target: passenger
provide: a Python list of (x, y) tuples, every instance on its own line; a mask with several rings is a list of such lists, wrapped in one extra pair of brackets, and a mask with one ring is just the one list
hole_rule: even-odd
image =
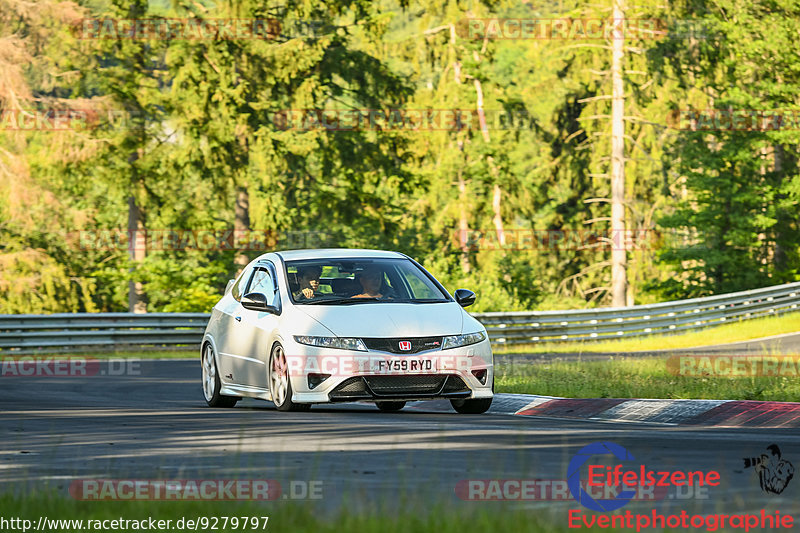
[(381, 290), (384, 279), (384, 274), (381, 268), (376, 266), (369, 266), (356, 274), (356, 278), (362, 286), (362, 292), (353, 296), (353, 298), (377, 298), (392, 297), (387, 295), (382, 295)]
[(300, 289), (294, 292), (293, 295), (296, 300), (313, 299), (319, 287), (319, 279), (322, 271), (321, 267), (312, 267), (302, 267), (298, 268), (298, 280)]

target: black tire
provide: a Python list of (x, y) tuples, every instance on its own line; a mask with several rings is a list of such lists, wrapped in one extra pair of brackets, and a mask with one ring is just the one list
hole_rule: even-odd
[(482, 398), (478, 399), (455, 399), (451, 400), (451, 404), (455, 411), (461, 414), (481, 414), (486, 412), (491, 406), (493, 398)]
[(406, 403), (405, 401), (377, 401), (376, 405), (378, 409), (384, 412), (396, 412), (401, 410), (405, 407)]
[(203, 391), (207, 404), (211, 407), (218, 407), (229, 408), (235, 406), (240, 397), (220, 395), (221, 383), (212, 345), (208, 343), (204, 345), (201, 355), (202, 379)]
[(277, 410), (282, 411), (308, 411), (312, 404), (300, 404), (292, 402), (292, 392), (291, 381), (288, 370), (288, 364), (282, 346), (277, 343), (273, 346), (270, 356), (268, 370), (270, 393)]

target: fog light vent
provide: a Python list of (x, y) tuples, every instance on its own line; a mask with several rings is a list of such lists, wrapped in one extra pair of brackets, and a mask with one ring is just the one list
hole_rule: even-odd
[(487, 369), (474, 369), (471, 371), (475, 378), (483, 385), (487, 384), (486, 383), (488, 374)]
[(307, 377), (308, 383), (308, 388), (312, 390), (314, 389), (331, 376), (330, 374), (313, 373), (309, 373)]

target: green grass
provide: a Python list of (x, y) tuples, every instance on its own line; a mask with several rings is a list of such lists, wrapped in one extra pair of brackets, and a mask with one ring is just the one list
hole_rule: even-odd
[[(395, 533), (416, 532), (461, 533), (465, 531), (488, 532), (520, 532), (543, 533), (568, 531), (566, 508), (559, 512), (538, 511), (515, 509), (495, 503), (455, 502), (451, 504), (432, 504), (407, 507), (396, 501), (394, 510), (368, 506), (363, 502), (357, 507), (369, 507), (368, 511), (356, 511), (352, 506), (344, 505), (336, 510), (324, 512), (309, 503), (265, 502), (218, 502), (78, 501), (54, 494), (5, 494), (0, 495), (0, 516), (5, 518), (18, 517), (31, 520), (35, 528), (40, 516), (55, 519), (111, 520), (116, 519), (139, 520), (151, 517), (157, 520), (172, 520), (173, 525), (182, 517), (195, 520), (199, 517), (269, 517), (265, 531), (295, 533), (338, 533), (345, 531), (364, 533)], [(240, 522), (239, 528), (219, 528), (214, 531), (263, 531), (261, 518), (258, 529), (243, 529)], [(75, 528), (47, 530), (55, 532), (82, 531)], [(201, 526), (198, 531), (213, 531)], [(166, 531), (186, 531), (173, 528)]]
[(494, 351), (499, 354), (504, 353), (617, 353), (671, 349), (689, 348), (747, 340), (787, 333), (800, 332), (800, 313), (791, 313), (781, 316), (738, 321), (682, 334), (668, 335), (655, 335), (619, 340), (605, 340), (561, 343), (557, 342), (508, 346), (495, 346)]
[(505, 363), (496, 365), (495, 387), (497, 392), (535, 394), (549, 396), (584, 398), (650, 398), (673, 399), (726, 399), (800, 402), (800, 379), (793, 377), (693, 377), (674, 375), (667, 370), (667, 357), (622, 357), (599, 361), (574, 360), (570, 361), (560, 360), (544, 363)]

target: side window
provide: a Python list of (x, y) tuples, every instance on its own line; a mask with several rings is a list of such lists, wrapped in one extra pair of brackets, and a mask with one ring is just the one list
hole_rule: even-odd
[(413, 298), (418, 299), (422, 299), (441, 298), (441, 296), (433, 291), (422, 279), (420, 275), (414, 272), (409, 271), (405, 273), (406, 275), (406, 279), (412, 292)]
[(267, 267), (258, 267), (255, 272), (244, 294), (255, 292), (261, 293), (267, 296), (267, 302), (271, 305), (279, 306), (279, 296), (276, 287), (275, 281), (273, 277), (272, 270)]
[(237, 280), (231, 290), (231, 294), (235, 300), (240, 301), (244, 291), (242, 290), (245, 285), (249, 279), (252, 272), (252, 268), (246, 268), (242, 273)]

